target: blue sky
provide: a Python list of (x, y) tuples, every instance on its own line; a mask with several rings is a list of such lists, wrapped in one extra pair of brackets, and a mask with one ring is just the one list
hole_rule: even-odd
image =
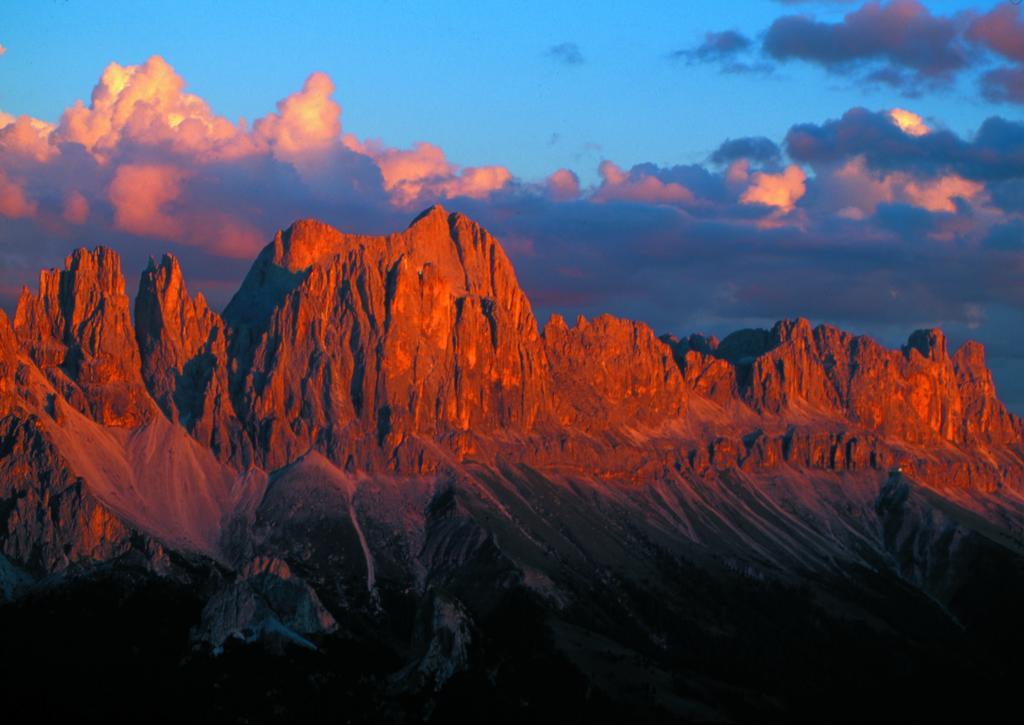
[[(0, 63), (0, 109), (56, 122), (71, 98), (87, 100), (100, 72), (108, 63), (137, 64), (154, 54), (162, 55), (220, 115), (251, 120), (268, 112), (313, 70), (325, 70), (335, 81), (345, 130), (403, 147), (423, 138), (440, 145), (457, 164), (501, 164), (524, 178), (538, 178), (561, 166), (571, 168), (585, 180), (595, 180), (597, 162), (605, 157), (625, 166), (647, 161), (668, 165), (701, 161), (726, 138), (759, 134), (778, 140), (795, 121), (824, 121), (860, 104), (875, 109), (909, 104), (918, 113), (960, 133), (972, 132), (994, 107), (963, 86), (908, 101), (895, 91), (869, 88), (798, 63), (783, 63), (775, 77), (721, 73), (714, 67), (672, 59), (671, 53), (697, 44), (707, 31), (735, 29), (754, 37), (783, 12), (812, 12), (820, 19), (836, 19), (858, 6), (849, 3), (707, 2), (390, 2), (84, 2), (80, 0), (6, 0), (0, 7), (0, 41), (9, 49)], [(565, 42), (577, 44), (584, 62), (568, 66), (547, 54), (550, 48)], [(947, 14), (975, 7), (963, 2), (928, 2), (931, 12)]]

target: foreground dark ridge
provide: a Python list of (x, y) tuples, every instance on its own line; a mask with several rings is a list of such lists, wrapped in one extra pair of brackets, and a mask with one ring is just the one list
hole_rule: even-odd
[[(658, 337), (644, 324), (603, 316), (571, 326), (554, 316), (541, 331), (499, 243), (472, 220), (433, 206), (398, 235), (349, 236), (317, 221), (299, 221), (266, 246), (222, 316), (188, 293), (180, 266), (169, 254), (142, 273), (133, 315), (115, 252), (77, 250), (61, 269), (41, 273), (39, 294), (23, 291), (12, 325), (0, 312), (0, 579), (12, 618), (26, 619), (26, 606), (102, 606), (91, 588), (99, 577), (130, 600), (157, 591), (180, 610), (152, 656), (179, 686), (206, 668), (245, 683), (253, 654), (206, 660), (205, 648), (242, 640), (279, 643), (288, 652), (315, 649), (297, 670), (341, 672), (337, 648), (362, 647), (381, 653), (343, 676), (365, 678), (362, 717), (484, 716), (479, 703), (493, 700), (523, 717), (555, 713), (544, 683), (561, 677), (586, 718), (640, 711), (651, 717), (824, 716), (854, 671), (876, 693), (858, 702), (910, 706), (887, 681), (933, 689), (936, 714), (956, 705), (942, 683), (955, 675), (966, 701), (984, 694), (995, 716), (1003, 701), (988, 691), (1009, 675), (1009, 615), (1021, 603), (1022, 423), (998, 401), (980, 344), (968, 343), (950, 356), (940, 330), (916, 331), (900, 351), (801, 319), (718, 339)], [(178, 716), (223, 716), (241, 705), (216, 698)], [(165, 661), (167, 642), (196, 643), (183, 668)], [(298, 678), (295, 698), (321, 697), (337, 687)], [(847, 653), (843, 666), (815, 659), (823, 640)], [(820, 701), (791, 681), (817, 677)], [(508, 640), (508, 631), (525, 627), (536, 639)], [(285, 697), (282, 716), (302, 711), (294, 697)], [(534, 650), (556, 670), (531, 665)], [(781, 633), (768, 621), (791, 622)]]

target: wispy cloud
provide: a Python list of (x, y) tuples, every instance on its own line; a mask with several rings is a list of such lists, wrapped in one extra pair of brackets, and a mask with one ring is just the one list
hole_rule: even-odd
[(548, 57), (563, 64), (572, 66), (584, 64), (585, 59), (580, 49), (576, 43), (572, 42), (563, 42), (549, 48), (546, 53)]
[(685, 61), (690, 64), (717, 64), (723, 72), (736, 73), (766, 73), (771, 71), (771, 64), (751, 58), (756, 49), (750, 38), (735, 30), (728, 30), (719, 32), (707, 32), (700, 43), (695, 46), (674, 51), (669, 56), (674, 59)]

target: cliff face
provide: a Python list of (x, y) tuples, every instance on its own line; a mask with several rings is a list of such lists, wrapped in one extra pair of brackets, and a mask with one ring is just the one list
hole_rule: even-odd
[(983, 347), (974, 341), (966, 344), (951, 358), (941, 330), (917, 330), (900, 350), (887, 350), (868, 337), (852, 335), (825, 324), (813, 329), (805, 319), (778, 322), (771, 330), (747, 330), (734, 333), (720, 343), (697, 338), (670, 341), (687, 382), (701, 394), (723, 405), (733, 400), (741, 401), (760, 414), (785, 417), (815, 417), (839, 421), (914, 445), (946, 441), (959, 445), (1021, 445), (1021, 421), (1007, 412), (995, 394), (990, 372), (985, 368)]
[(132, 549), (132, 530), (92, 495), (86, 483), (74, 473), (46, 435), (38, 418), (21, 419), (9, 416), (0, 419), (0, 552), (28, 572), (38, 575), (61, 571), (74, 564), (100, 562), (122, 555)]
[(100, 246), (92, 252), (80, 248), (65, 260), (65, 268), (41, 272), (38, 295), (22, 290), (14, 320), (14, 329), (22, 348), (70, 404), (102, 424), (123, 427), (135, 427), (147, 421), (155, 412), (141, 376), (139, 351), (136, 344), (118, 254)]
[(8, 318), (4, 312), (0, 309), (0, 413), (4, 412), (5, 404), (15, 391), (15, 376), (17, 369), (17, 364), (19, 348), (18, 342)]
[(178, 261), (168, 253), (157, 266), (152, 260), (142, 275), (135, 303), (135, 335), (140, 353), (142, 376), (150, 393), (162, 411), (172, 422), (179, 423), (199, 441), (224, 458), (242, 464), (251, 460), (251, 448), (243, 435), (229, 395), (227, 339), (226, 328), (220, 316), (210, 310), (201, 292), (194, 299), (189, 295)]
[[(371, 465), (368, 456), (376, 447), (387, 460), (412, 436), (441, 437), (457, 442), (464, 433), (528, 429), (541, 414), (547, 391), (547, 362), (528, 300), (519, 288), (512, 267), (493, 237), (465, 217), (434, 207), (416, 219), (404, 233), (383, 237), (347, 236), (316, 222), (297, 222), (262, 253), (224, 317), (232, 327), (233, 389), (238, 410), (265, 463), (273, 468), (295, 458), (311, 446), (321, 448), (334, 460), (350, 467)], [(279, 300), (274, 306), (263, 306), (267, 299)]]
[[(643, 324), (604, 316), (569, 327), (555, 316), (541, 334), (510, 263), (495, 239), (470, 219), (433, 206), (401, 233), (382, 237), (347, 235), (316, 221), (298, 221), (263, 250), (223, 317), (210, 310), (202, 295), (190, 296), (178, 261), (169, 255), (149, 265), (140, 280), (132, 325), (118, 255), (104, 248), (76, 251), (61, 270), (43, 271), (38, 295), (23, 291), (12, 327), (0, 316), (0, 392), (13, 393), (18, 366), (37, 365), (62, 399), (103, 425), (134, 428), (161, 414), (234, 467), (279, 468), (314, 448), (347, 470), (430, 471), (448, 458), (506, 455), (550, 462), (554, 454), (545, 441), (554, 436), (578, 453), (577, 465), (636, 466), (624, 449), (609, 460), (584, 437), (597, 432), (672, 430), (698, 469), (707, 457), (725, 465), (762, 465), (814, 457), (868, 462), (898, 459), (900, 446), (952, 445), (949, 456), (969, 459), (974, 446), (1020, 449), (1022, 424), (998, 401), (981, 346), (970, 342), (950, 357), (941, 330), (917, 330), (899, 351), (825, 325), (813, 329), (805, 319), (778, 322), (771, 330), (742, 330), (724, 338), (659, 339)], [(842, 438), (825, 454), (797, 454), (820, 434)]]
[[(522, 677), (547, 660), (562, 663), (538, 675), (537, 693), (576, 677), (596, 720), (605, 716), (608, 651), (620, 662), (608, 687), (650, 703), (652, 682), (662, 681), (675, 719), (712, 719), (679, 696), (694, 682), (693, 703), (717, 695), (731, 720), (777, 715), (776, 679), (792, 681), (797, 702), (847, 653), (858, 657), (826, 697), (830, 707), (849, 694), (849, 683), (891, 661), (865, 689), (892, 690), (893, 678), (927, 664), (955, 679), (951, 664), (982, 661), (974, 635), (989, 625), (1015, 664), (1020, 648), (1009, 638), (1024, 603), (1024, 452), (1021, 422), (1000, 404), (980, 345), (968, 342), (951, 356), (940, 330), (917, 330), (900, 350), (801, 319), (717, 338), (659, 338), (644, 324), (604, 315), (569, 326), (556, 315), (541, 332), (500, 244), (476, 223), (434, 206), (398, 235), (350, 236), (316, 221), (298, 221), (263, 250), (223, 316), (188, 291), (179, 263), (169, 254), (142, 272), (132, 322), (118, 255), (106, 249), (76, 251), (61, 269), (41, 273), (39, 294), (23, 293), (12, 325), (0, 312), (0, 599), (42, 582), (38, 602), (67, 582), (77, 617), (77, 585), (94, 575), (124, 575), (128, 593), (173, 581), (195, 608), (176, 613), (190, 634), (216, 647), (254, 638), (314, 649), (341, 632), (340, 651), (373, 652), (383, 670), (340, 678), (361, 690), (382, 682), (367, 717), (413, 693), (405, 720), (445, 714), (431, 698), (454, 681), (453, 703), (470, 690), (522, 698)], [(760, 709), (734, 709), (737, 692), (756, 694)], [(145, 615), (178, 602), (144, 595)], [(507, 710), (539, 720), (551, 712)], [(823, 637), (840, 647), (818, 655)], [(763, 666), (751, 666), (750, 652), (764, 653)], [(655, 707), (649, 719), (671, 719)]]
[(968, 340), (953, 356), (952, 363), (962, 404), (962, 415), (959, 424), (958, 439), (967, 444), (990, 443), (1008, 445), (1018, 444), (1022, 438), (1022, 421), (1008, 412), (997, 397), (991, 373), (986, 366), (984, 346), (976, 342)]
[(613, 429), (629, 426), (657, 425), (685, 414), (688, 390), (669, 346), (655, 337), (651, 329), (644, 324), (603, 315), (589, 322), (581, 316), (571, 329), (560, 316), (555, 316), (544, 326), (543, 337), (551, 371), (552, 408), (559, 424), (588, 430)]
[[(132, 324), (119, 257), (108, 249), (77, 250), (61, 269), (41, 273), (39, 294), (23, 293), (12, 325), (0, 314), (0, 413), (8, 413), (4, 500), (30, 507), (63, 499), (84, 507), (65, 521), (111, 516), (111, 524), (71, 527), (69, 551), (118, 551), (128, 534), (116, 528), (116, 509), (144, 531), (190, 530), (186, 545), (227, 557), (218, 536), (246, 519), (260, 488), (244, 472), (252, 465), (273, 472), (316, 450), (342, 471), (411, 475), (451, 475), (465, 464), (561, 467), (639, 489), (680, 476), (712, 479), (740, 471), (761, 477), (793, 471), (868, 472), (899, 464), (927, 484), (990, 492), (1024, 482), (1021, 422), (998, 401), (981, 345), (969, 342), (951, 357), (940, 330), (917, 330), (899, 351), (804, 319), (778, 322), (771, 330), (743, 330), (724, 338), (659, 338), (645, 325), (604, 315), (569, 326), (556, 315), (540, 334), (529, 304), (499, 243), (472, 220), (433, 206), (400, 233), (382, 237), (347, 235), (316, 221), (298, 221), (263, 250), (223, 317), (210, 310), (202, 295), (190, 296), (178, 261), (168, 254), (141, 274)], [(56, 560), (23, 542), (60, 537), (49, 529), (23, 528), (43, 514), (24, 511), (7, 532), (16, 559)], [(85, 477), (47, 486), (50, 499), (25, 482), (51, 468)], [(67, 418), (67, 405), (122, 436), (111, 437)], [(93, 467), (85, 435), (121, 468)], [(165, 504), (203, 524), (194, 531), (157, 511)], [(133, 470), (170, 456), (157, 473)]]

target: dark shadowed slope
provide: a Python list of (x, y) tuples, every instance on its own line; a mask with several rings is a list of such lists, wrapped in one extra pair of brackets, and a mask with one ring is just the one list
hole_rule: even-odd
[[(981, 346), (970, 342), (951, 355), (940, 330), (916, 331), (899, 351), (802, 319), (715, 339), (657, 337), (645, 324), (605, 316), (568, 325), (557, 316), (540, 329), (500, 244), (472, 220), (433, 206), (400, 233), (382, 237), (349, 236), (316, 221), (301, 221), (274, 236), (222, 316), (190, 294), (178, 262), (168, 254), (141, 275), (132, 323), (119, 261), (110, 250), (77, 251), (63, 269), (42, 273), (39, 294), (24, 292), (12, 325), (0, 312), (0, 574), (6, 681), (21, 683), (49, 651), (76, 667), (97, 647), (125, 687), (116, 694), (92, 672), (71, 684), (64, 709), (32, 709), (33, 687), (13, 687), (17, 714), (246, 718), (288, 717), (562, 719), (999, 717), (1013, 713), (1007, 694), (1020, 675), (1017, 614), (1024, 601), (1024, 467), (1021, 422), (998, 402)], [(89, 689), (111, 696), (86, 708)], [(141, 678), (140, 666), (162, 673), (158, 681)]]

